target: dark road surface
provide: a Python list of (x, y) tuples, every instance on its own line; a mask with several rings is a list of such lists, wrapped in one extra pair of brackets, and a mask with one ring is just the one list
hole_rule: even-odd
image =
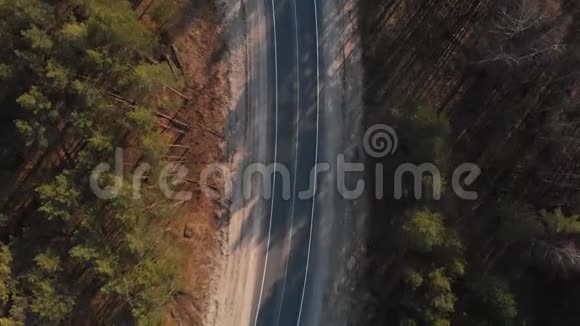
[[(232, 212), (244, 211), (245, 220), (239, 230), (239, 238), (232, 252), (235, 257), (226, 276), (227, 282), (241, 282), (225, 295), (227, 303), (222, 314), (232, 314), (216, 323), (225, 326), (244, 326), (247, 322), (251, 326), (279, 326), (320, 325), (324, 295), (331, 257), (341, 251), (332, 248), (333, 241), (343, 236), (345, 226), (335, 224), (335, 218), (348, 213), (334, 192), (332, 173), (317, 163), (336, 163), (336, 154), (344, 152), (354, 133), (343, 126), (358, 122), (356, 117), (351, 120), (345, 114), (345, 92), (336, 91), (342, 86), (332, 85), (331, 81), (341, 78), (330, 70), (333, 59), (344, 45), (340, 45), (343, 28), (333, 34), (328, 28), (338, 23), (325, 19), (323, 6), (334, 6), (319, 0), (244, 0), (241, 5), (246, 46), (246, 84), (243, 100), (238, 104), (234, 147), (244, 151), (244, 161), (240, 165), (237, 183), (244, 183), (243, 171), (252, 163), (262, 163), (290, 173), (274, 173), (270, 181), (273, 190), (271, 198), (265, 198), (260, 178), (253, 199), (245, 197), (239, 184), (233, 194)], [(255, 242), (258, 254), (241, 251), (238, 247)], [(288, 199), (284, 194), (286, 186), (291, 191)], [(326, 53), (326, 49), (334, 49), (334, 53)], [(325, 31), (327, 37), (325, 46), (323, 38)]]
[[(320, 77), (319, 66), (320, 62), (318, 20), (318, 5), (315, 0), (278, 1), (268, 23), (269, 28), (267, 40), (269, 62), (274, 63), (269, 69), (268, 79), (270, 85), (278, 85), (269, 107), (273, 109), (269, 150), (274, 156), (271, 162), (285, 167), (290, 171), (292, 199), (283, 198), (283, 185), (289, 181), (278, 174), (273, 179), (273, 197), (270, 203), (270, 216), (266, 217), (265, 239), (269, 244), (265, 254), (263, 281), (258, 280), (259, 290), (256, 308), (255, 325), (308, 325), (304, 322), (311, 313), (312, 298), (316, 297), (311, 291), (316, 288), (309, 286), (309, 277), (317, 273), (310, 261), (316, 258), (316, 242), (312, 241), (317, 229), (320, 211), (315, 192), (312, 198), (301, 199), (298, 195), (301, 191), (313, 190), (319, 181), (316, 174), (311, 177), (319, 158), (320, 135), (325, 135), (320, 122)], [(275, 255), (268, 250), (276, 246), (282, 247)]]

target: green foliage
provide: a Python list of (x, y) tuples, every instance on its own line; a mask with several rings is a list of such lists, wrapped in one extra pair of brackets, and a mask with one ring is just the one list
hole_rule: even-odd
[(554, 234), (562, 233), (565, 234), (571, 234), (575, 235), (580, 234), (580, 215), (574, 215), (568, 216), (564, 215), (561, 209), (557, 209), (551, 212), (541, 211), (540, 216), (541, 221), (546, 225), (547, 232)]
[(38, 267), (42, 272), (49, 273), (55, 273), (61, 270), (61, 263), (59, 257), (53, 253), (49, 252), (45, 252), (37, 255), (34, 259)]
[(171, 26), (170, 22), (174, 21), (177, 11), (176, 0), (157, 0), (153, 6), (148, 13), (152, 20), (156, 22), (163, 30), (167, 30)]
[(429, 320), (428, 324), (432, 326), (447, 326), (451, 325), (450, 321), (445, 319), (442, 319), (434, 318)]
[[(456, 60), (447, 58), (457, 44), (436, 49), (412, 37), (400, 44), (388, 34), (391, 29), (404, 34), (417, 27), (405, 21), (385, 27), (375, 21), (362, 25), (371, 30), (381, 30), (386, 37), (367, 37), (368, 73), (370, 77), (365, 123), (384, 123), (394, 127), (399, 137), (398, 151), (384, 159), (367, 158), (373, 163), (378, 161), (386, 167), (385, 179), (403, 162), (436, 162), (445, 174), (447, 161), (456, 165), (471, 161), (481, 166), (483, 174), (474, 187), (480, 198), (473, 202), (456, 200), (449, 192), (440, 202), (416, 201), (409, 197), (397, 202), (388, 194), (380, 201), (373, 199), (373, 210), (379, 213), (373, 219), (367, 248), (372, 261), (369, 280), (372, 298), (378, 301), (376, 314), (371, 315), (369, 325), (517, 325), (577, 325), (580, 280), (580, 228), (576, 125), (578, 117), (562, 107), (560, 99), (566, 97), (567, 82), (544, 95), (531, 89), (553, 89), (550, 78), (535, 78), (556, 71), (565, 79), (579, 59), (576, 43), (566, 42), (566, 50), (557, 53), (547, 66), (540, 57), (532, 69), (498, 69), (476, 64), (470, 72), (463, 71), (455, 77), (415, 73), (435, 62), (442, 63), (441, 71), (457, 71)], [(420, 15), (419, 28), (433, 29), (427, 34), (450, 38), (463, 35), (465, 25), (472, 32), (456, 59), (466, 62), (489, 51), (490, 41), (483, 41), (477, 31), (485, 30), (505, 41), (499, 56), (523, 49), (522, 44), (534, 40), (553, 42), (559, 50), (559, 40), (576, 40), (577, 30), (546, 38), (545, 31), (561, 29), (559, 12), (546, 21), (545, 12), (530, 1), (501, 1), (485, 7), (492, 15), (471, 21), (466, 19), (447, 30), (432, 23), (440, 21), (428, 10), (453, 8), (469, 16), (472, 9), (464, 11), (450, 1), (427, 7), (421, 2), (400, 1), (390, 9), (396, 17)], [(443, 116), (424, 105), (406, 105), (422, 94), (436, 100), (442, 112), (448, 112), (453, 118), (453, 132)], [(360, 11), (372, 18), (376, 5), (391, 6), (379, 0)], [(507, 21), (519, 25), (510, 32), (497, 27)], [(447, 95), (431, 93), (433, 83), (440, 83)], [(404, 67), (393, 76), (381, 76), (392, 67)], [(406, 103), (395, 109), (380, 106), (385, 103)], [(406, 81), (392, 94), (386, 94), (399, 81)], [(410, 193), (414, 186), (404, 183), (403, 188)], [(387, 67), (383, 71), (373, 72), (376, 67)], [(400, 55), (406, 45), (412, 50)], [(442, 21), (455, 16), (443, 14)], [(433, 182), (424, 177), (423, 185)], [(556, 1), (560, 6), (569, 2)], [(387, 54), (394, 49), (395, 56)]]
[(394, 108), (389, 111), (390, 116), (388, 118), (389, 124), (396, 130), (399, 137), (399, 149), (407, 162), (419, 163), (432, 162), (437, 165), (442, 172), (446, 171), (447, 164), (446, 160), (450, 128), (448, 120), (444, 115), (438, 113), (429, 105), (425, 103), (415, 107), (407, 108)]
[(415, 320), (411, 319), (404, 319), (400, 321), (399, 325), (402, 326), (417, 326), (418, 324)]
[(6, 304), (7, 304), (13, 290), (14, 284), (12, 278), (12, 261), (13, 263), (12, 255), (8, 247), (0, 243), (0, 308)]
[(31, 28), (22, 32), (22, 36), (28, 41), (33, 49), (42, 50), (51, 50), (54, 44), (46, 32), (34, 26)]
[(127, 113), (127, 118), (128, 116), (129, 121), (135, 129), (142, 131), (147, 131), (154, 127), (155, 122), (155, 118), (151, 110), (141, 107), (139, 107), (134, 110)]
[[(426, 269), (422, 271), (414, 270), (407, 271), (405, 276), (406, 282), (409, 286), (411, 300), (412, 304), (408, 308), (415, 312), (415, 317), (419, 318), (429, 325), (439, 325), (449, 323), (450, 316), (454, 313), (457, 300), (453, 287), (455, 280), (452, 274), (448, 273), (445, 267), (438, 267), (432, 270)], [(426, 268), (422, 266), (418, 268)]]
[(466, 265), (467, 263), (463, 257), (455, 257), (450, 263), (449, 270), (452, 274), (453, 275), (460, 277), (466, 274)]
[[(167, 243), (160, 231), (162, 222), (175, 215), (168, 203), (156, 190), (143, 188), (142, 199), (133, 199), (131, 189), (123, 188), (119, 197), (107, 202), (96, 199), (89, 186), (89, 175), (95, 166), (114, 157), (114, 148), (128, 144), (137, 145), (146, 159), (160, 160), (168, 146), (155, 129), (156, 120), (151, 111), (158, 108), (157, 93), (176, 82), (167, 65), (146, 63), (143, 57), (150, 56), (159, 45), (154, 34), (141, 23), (127, 0), (74, 0), (65, 2), (37, 0), (0, 0), (0, 38), (3, 46), (0, 50), (0, 99), (5, 117), (19, 136), (14, 138), (19, 157), (37, 157), (46, 161), (34, 163), (42, 166), (40, 176), (32, 175), (35, 197), (21, 220), (0, 223), (1, 232), (9, 232), (9, 244), (0, 243), (0, 325), (21, 325), (25, 323), (44, 325), (66, 325), (72, 323), (74, 311), (87, 312), (86, 304), (98, 296), (115, 301), (120, 306), (103, 314), (111, 313), (110, 320), (155, 321), (164, 305), (179, 287), (175, 283), (178, 260), (167, 249)], [(168, 2), (161, 1), (150, 14), (156, 19), (171, 19), (173, 13)], [(134, 316), (117, 316), (128, 311)], [(105, 175), (104, 181), (111, 181), (110, 175)], [(131, 184), (127, 173), (125, 185)]]
[(6, 318), (0, 318), (0, 326), (14, 326), (21, 325), (21, 324), (14, 321), (10, 319)]
[(41, 203), (39, 210), (42, 213), (49, 219), (55, 219), (70, 220), (72, 216), (72, 212), (77, 208), (80, 198), (80, 192), (74, 188), (70, 179), (70, 173), (65, 172), (57, 177), (53, 183), (41, 185), (37, 190), (38, 191)]
[(30, 90), (30, 91), (22, 95), (18, 98), (16, 102), (23, 108), (30, 111), (35, 114), (45, 114), (54, 118), (58, 116), (58, 112), (54, 111), (54, 108), (52, 104), (44, 94), (42, 94), (39, 88), (34, 85)]
[(417, 271), (412, 269), (408, 269), (405, 274), (405, 279), (406, 283), (410, 285), (413, 290), (415, 290), (421, 286), (422, 284), (423, 286), (424, 279), (421, 273)]
[(514, 321), (518, 314), (518, 309), (515, 295), (511, 292), (506, 281), (498, 278), (486, 278), (482, 283), (480, 287), (479, 294), (482, 298), (483, 303), (487, 305), (493, 320), (498, 324), (510, 324)]
[(75, 0), (79, 7), (89, 18), (87, 22), (88, 28), (90, 32), (90, 36), (94, 42), (118, 48), (130, 48), (149, 52), (153, 48), (154, 41), (151, 33), (147, 31), (143, 25), (138, 22), (136, 14), (130, 9), (130, 5), (128, 1), (105, 0)]
[(36, 144), (41, 148), (46, 148), (48, 145), (48, 140), (46, 137), (46, 128), (41, 124), (35, 121), (28, 122), (21, 120), (16, 120), (15, 125), (17, 129), (20, 133), (24, 140), (24, 144), (28, 147), (32, 146)]
[(25, 140), (27, 146), (32, 146), (33, 144), (37, 144), (42, 148), (48, 146), (47, 132), (46, 124), (53, 122), (57, 118), (59, 113), (55, 108), (51, 102), (41, 91), (38, 86), (32, 86), (30, 90), (19, 97), (16, 102), (22, 108), (35, 117), (35, 119), (24, 121), (26, 120), (19, 120), (15, 122), (18, 129)]
[(427, 293), (427, 297), (430, 302), (428, 307), (425, 312), (424, 318), (427, 323), (431, 325), (442, 325), (449, 324), (448, 318), (455, 310), (456, 297), (452, 289), (452, 284), (453, 280), (443, 267), (440, 267), (430, 272), (428, 276), (429, 280)]
[(438, 268), (430, 273), (429, 276), (430, 282), (430, 286), (434, 289), (441, 292), (450, 291), (451, 289), (451, 282), (449, 278), (445, 275), (445, 269), (443, 268)]
[(0, 64), (0, 80), (6, 81), (13, 77), (13, 71), (11, 67), (5, 64)]
[(58, 63), (54, 61), (49, 61), (46, 68), (46, 75), (47, 79), (51, 82), (51, 86), (56, 90), (63, 91), (65, 90), (69, 83), (69, 74), (67, 69)]
[[(467, 270), (467, 262), (464, 256), (466, 250), (462, 233), (447, 221), (446, 217), (434, 203), (431, 196), (425, 196), (419, 201), (408, 200), (390, 205), (401, 209), (400, 217), (393, 219), (397, 225), (393, 252), (397, 255), (397, 262), (403, 270), (401, 292), (394, 292), (390, 300), (395, 307), (395, 311), (401, 311), (400, 325), (450, 325), (456, 310), (458, 299), (454, 285), (462, 280)], [(444, 177), (447, 172), (447, 146), (450, 133), (449, 123), (445, 117), (438, 114), (428, 105), (420, 105), (414, 108), (398, 109), (390, 110), (387, 121), (399, 134), (399, 147), (396, 154), (384, 163), (387, 169), (395, 170), (400, 164), (410, 162), (417, 164), (434, 162)], [(433, 177), (423, 177), (422, 186), (426, 189), (433, 189)], [(414, 190), (415, 184), (409, 180), (403, 180), (403, 189)]]
[(75, 43), (81, 43), (85, 41), (89, 33), (86, 23), (68, 22), (63, 25), (61, 29), (61, 36), (63, 41)]
[(517, 307), (516, 301), (514, 297), (510, 292), (503, 288), (495, 288), (493, 293), (490, 299), (492, 304), (496, 308), (500, 318), (507, 321), (512, 320), (516, 317), (518, 312)]
[(427, 211), (418, 210), (411, 213), (408, 219), (403, 226), (402, 231), (402, 236), (410, 248), (424, 252), (430, 252), (434, 246), (439, 246), (444, 242), (445, 230), (442, 217), (440, 214)]
[(147, 259), (142, 261), (137, 265), (120, 277), (113, 280), (106, 285), (103, 289), (106, 293), (113, 293), (122, 297), (126, 300), (131, 308), (133, 315), (138, 320), (147, 320), (155, 316), (159, 311), (159, 307), (166, 303), (177, 290), (177, 286), (175, 282), (176, 263), (165, 259), (158, 261), (151, 259)]
[(23, 325), (22, 320), (24, 320), (22, 309), (23, 309), (22, 301), (17, 292), (18, 283), (14, 273), (14, 259), (11, 251), (9, 247), (1, 243), (0, 244), (0, 311), (9, 312), (5, 315), (0, 313), (0, 326), (4, 325), (9, 326), (18, 326)]
[(162, 137), (156, 134), (149, 134), (144, 136), (142, 140), (141, 147), (142, 151), (143, 151), (148, 162), (156, 163), (160, 161), (161, 157), (166, 153), (167, 148)]
[(420, 141), (417, 141), (415, 145), (420, 147), (417, 150), (421, 152), (427, 152), (431, 151), (434, 162), (440, 169), (444, 171), (447, 165), (446, 161), (448, 145), (448, 139), (450, 132), (450, 128), (448, 120), (445, 116), (438, 114), (430, 105), (422, 104), (412, 117), (412, 124), (419, 130), (421, 130), (421, 134), (416, 136), (420, 137)]
[(100, 130), (93, 130), (94, 133), (88, 139), (88, 145), (91, 150), (98, 152), (105, 153), (113, 151), (113, 141), (112, 136), (107, 133)]
[(53, 277), (35, 274), (30, 274), (26, 280), (32, 292), (32, 299), (30, 305), (31, 312), (42, 322), (52, 324), (56, 324), (61, 322), (66, 319), (71, 312), (76, 298), (71, 296), (63, 290), (64, 284), (58, 283)]
[(26, 318), (26, 314), (25, 310), (27, 306), (26, 298), (17, 294), (14, 294), (11, 299), (12, 299), (12, 304), (8, 312), (8, 318), (0, 318), (0, 322), (4, 322), (6, 325), (15, 326), (19, 326), (24, 325), (24, 321)]
[(59, 323), (66, 319), (71, 312), (76, 301), (70, 290), (63, 277), (61, 259), (52, 249), (38, 254), (33, 258), (37, 268), (27, 275), (24, 282), (27, 288), (32, 294), (29, 309), (39, 321), (46, 323)]
[(169, 67), (167, 64), (142, 64), (134, 68), (134, 74), (132, 84), (133, 85), (132, 94), (137, 97), (146, 97), (154, 90), (158, 89), (166, 85), (171, 85), (173, 81), (173, 76)]
[[(402, 239), (409, 250), (405, 262), (409, 266), (404, 273), (404, 279), (411, 302), (407, 308), (415, 312), (415, 318), (419, 318), (429, 325), (446, 325), (450, 323), (449, 319), (455, 311), (457, 298), (452, 285), (465, 274), (464, 244), (457, 233), (445, 226), (445, 220), (441, 214), (419, 209), (412, 211), (403, 225), (401, 232)], [(411, 259), (418, 253), (422, 259)]]

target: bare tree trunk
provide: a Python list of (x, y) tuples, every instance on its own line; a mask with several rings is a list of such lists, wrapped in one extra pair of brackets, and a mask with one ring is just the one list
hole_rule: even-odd
[(140, 15), (139, 14), (138, 20), (140, 21), (143, 17), (149, 10), (156, 1), (157, 0), (151, 0), (146, 6)]

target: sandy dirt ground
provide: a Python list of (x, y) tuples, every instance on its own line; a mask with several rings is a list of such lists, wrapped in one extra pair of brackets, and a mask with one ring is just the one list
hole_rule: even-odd
[[(244, 229), (259, 203), (258, 198), (232, 204), (228, 213), (229, 223), (224, 227), (221, 240), (221, 263), (217, 271), (212, 295), (213, 299), (205, 317), (205, 325), (250, 325), (253, 313), (252, 308), (259, 275), (260, 262), (263, 258), (261, 252), (261, 246), (258, 242), (244, 240)], [(247, 91), (250, 65), (267, 61), (263, 53), (252, 53), (253, 49), (259, 48), (259, 43), (263, 41), (266, 25), (256, 26), (248, 31), (248, 24), (244, 19), (246, 10), (241, 1), (222, 0), (217, 2), (222, 18), (221, 32), (225, 35), (227, 46), (227, 61), (229, 65), (229, 82), (231, 86), (231, 99), (229, 111), (230, 115), (226, 128), (230, 128), (229, 137), (240, 136), (233, 130), (244, 129), (244, 121), (236, 116), (236, 111), (247, 111), (254, 112), (248, 107), (252, 106), (250, 96)], [(253, 151), (241, 138), (236, 141), (230, 140), (229, 157), (227, 164), (232, 180), (237, 178), (239, 166), (248, 159), (249, 153)], [(263, 74), (256, 83), (263, 83), (267, 80)], [(261, 89), (267, 90), (267, 86), (262, 84)], [(259, 103), (254, 103), (253, 107), (259, 107)], [(256, 223), (257, 228), (261, 227)]]

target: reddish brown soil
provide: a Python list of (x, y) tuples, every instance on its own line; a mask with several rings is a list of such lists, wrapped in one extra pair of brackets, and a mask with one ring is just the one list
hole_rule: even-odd
[(223, 46), (220, 24), (217, 14), (217, 10), (211, 3), (188, 9), (172, 35), (177, 54), (176, 64), (181, 63), (186, 80), (186, 86), (182, 93), (190, 99), (175, 115), (178, 120), (188, 123), (192, 127), (175, 142), (188, 148), (176, 148), (168, 155), (182, 157), (189, 172), (187, 179), (192, 180), (185, 188), (193, 193), (193, 199), (184, 203), (175, 203), (182, 206), (181, 215), (175, 218), (172, 228), (179, 237), (175, 246), (186, 249), (187, 257), (183, 262), (182, 272), (184, 292), (175, 298), (170, 307), (166, 325), (199, 325), (208, 306), (208, 297), (219, 254), (219, 222), (223, 214), (225, 203), (211, 199), (202, 193), (198, 184), (200, 173), (208, 164), (222, 162), (224, 158), (224, 143), (223, 132), (230, 96), (228, 80), (228, 64), (219, 59)]

